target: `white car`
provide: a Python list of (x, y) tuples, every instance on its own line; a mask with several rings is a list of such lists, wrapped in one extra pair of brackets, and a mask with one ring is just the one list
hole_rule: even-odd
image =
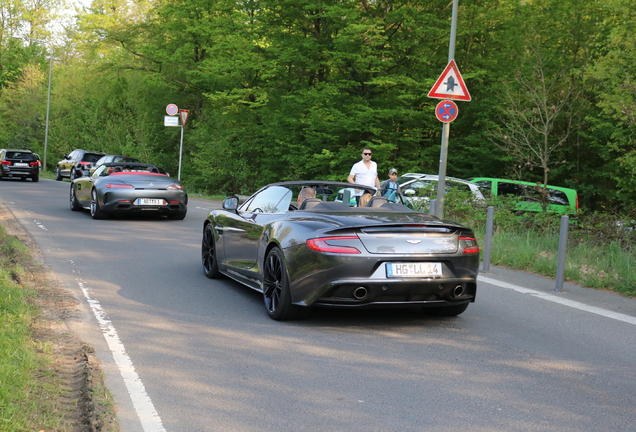
[[(439, 177), (438, 175), (418, 173), (407, 173), (398, 178), (399, 187), (398, 189), (401, 194), (413, 204), (426, 202), (436, 197)], [(445, 179), (445, 189), (447, 193), (452, 190), (458, 190), (472, 193), (475, 201), (484, 202), (484, 197), (476, 184), (466, 180), (447, 176)]]

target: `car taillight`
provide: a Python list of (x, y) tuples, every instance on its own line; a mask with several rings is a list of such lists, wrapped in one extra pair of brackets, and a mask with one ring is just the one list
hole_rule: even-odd
[(311, 239), (307, 240), (306, 243), (309, 249), (316, 251), (334, 253), (357, 254), (361, 253), (357, 248), (350, 246), (337, 245), (329, 244), (330, 241), (345, 240), (359, 240), (358, 236), (336, 236), (332, 237), (327, 237)]
[(184, 186), (182, 185), (178, 185), (174, 184), (176, 185), (169, 185), (167, 188), (167, 190), (184, 190)]
[(471, 237), (464, 237), (460, 236), (459, 238), (460, 242), (464, 242), (464, 246), (463, 253), (468, 254), (475, 253), (479, 253), (479, 248), (476, 239)]
[(2, 160), (1, 163), (3, 165), (10, 165), (8, 166), (12, 165), (12, 162), (7, 160)]
[(133, 189), (134, 187), (135, 186), (124, 184), (105, 184), (106, 188), (120, 188)]
[(89, 162), (85, 162), (81, 161), (80, 163), (79, 161), (79, 165), (86, 167), (90, 167), (91, 165), (91, 163)]
[(40, 165), (39, 161), (32, 161), (34, 162), (30, 162), (29, 165), (32, 166), (38, 166)]

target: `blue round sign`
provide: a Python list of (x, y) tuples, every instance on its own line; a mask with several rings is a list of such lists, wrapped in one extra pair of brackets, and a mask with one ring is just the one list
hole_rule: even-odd
[(168, 115), (175, 115), (179, 112), (178, 108), (176, 104), (170, 104), (166, 106), (166, 111)]
[(437, 106), (435, 111), (437, 119), (443, 122), (450, 122), (456, 119), (458, 112), (458, 107), (453, 101), (449, 100), (442, 100)]

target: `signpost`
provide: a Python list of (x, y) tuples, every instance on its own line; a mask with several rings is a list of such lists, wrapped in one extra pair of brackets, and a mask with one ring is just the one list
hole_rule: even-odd
[(456, 36), (456, 28), (458, 4), (458, 0), (453, 0), (450, 37), (448, 61), (449, 60), (448, 64), (427, 96), (433, 98), (447, 99), (439, 104), (436, 109), (436, 115), (443, 123), (439, 170), (438, 175), (438, 182), (437, 195), (434, 215), (443, 220), (444, 206), (445, 184), (449, 134), (450, 132), (450, 122), (456, 118), (457, 114), (457, 108), (443, 111), (440, 115), (438, 111), (444, 102), (453, 102), (450, 100), (459, 100), (470, 101), (471, 99), (454, 59), (454, 51)]
[[(168, 104), (166, 107), (166, 112), (169, 116), (164, 116), (164, 126), (170, 126), (181, 127), (180, 142), (179, 151), (178, 174), (178, 180), (180, 180), (181, 169), (182, 161), (182, 157), (183, 139), (184, 129), (187, 122), (190, 111), (188, 110), (179, 109), (176, 104)], [(179, 120), (182, 122), (179, 125)]]

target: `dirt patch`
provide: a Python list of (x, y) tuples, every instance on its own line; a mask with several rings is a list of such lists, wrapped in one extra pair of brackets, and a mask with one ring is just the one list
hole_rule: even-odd
[(32, 252), (28, 260), (19, 263), (26, 273), (16, 276), (18, 284), (34, 289), (38, 294), (31, 300), (42, 311), (32, 323), (32, 335), (37, 346), (41, 346), (40, 355), (48, 356), (51, 370), (41, 371), (39, 380), (48, 380), (59, 389), (54, 400), (50, 401), (54, 411), (53, 415), (60, 420), (60, 428), (53, 430), (47, 428), (47, 432), (120, 432), (115, 416), (113, 400), (105, 386), (100, 362), (94, 355), (94, 349), (82, 341), (68, 328), (67, 322), (80, 316), (78, 308), (79, 300), (68, 290), (61, 288), (56, 276), (47, 266), (38, 247), (4, 205), (0, 202), (0, 223), (10, 235), (14, 236)]

